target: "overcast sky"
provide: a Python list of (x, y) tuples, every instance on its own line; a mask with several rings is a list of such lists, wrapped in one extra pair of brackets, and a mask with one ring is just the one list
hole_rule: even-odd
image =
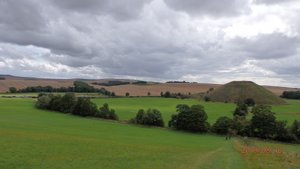
[(261, 84), (300, 87), (300, 0), (294, 0), (42, 0), (0, 0), (0, 74), (54, 78), (129, 78), (160, 81), (175, 80), (182, 80), (209, 83), (226, 83), (233, 80), (250, 80)]

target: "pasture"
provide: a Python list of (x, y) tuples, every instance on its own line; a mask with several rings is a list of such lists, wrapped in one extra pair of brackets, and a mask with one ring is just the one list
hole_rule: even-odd
[[(201, 169), (243, 169), (270, 168), (274, 169), (287, 168), (300, 168), (300, 146), (298, 145), (275, 143), (277, 142), (265, 142), (256, 140), (235, 138), (230, 140), (225, 140), (223, 136), (204, 135), (180, 132), (167, 129), (143, 127), (116, 122), (101, 120), (93, 118), (85, 118), (64, 114), (36, 109), (34, 106), (35, 100), (18, 98), (12, 99), (0, 98), (0, 168), (9, 169), (61, 168), (68, 169), (83, 168), (87, 169), (92, 168), (96, 168), (121, 169), (119, 168), (144, 169), (152, 168), (159, 169), (192, 169), (196, 168)], [(130, 116), (121, 115), (131, 109), (124, 105), (131, 102), (132, 110), (143, 106), (153, 107), (157, 106), (162, 112), (171, 106), (169, 113), (179, 103), (194, 104), (199, 102), (195, 100), (183, 100), (156, 98), (128, 98), (124, 99), (98, 99), (93, 101), (99, 103), (108, 102), (124, 120)], [(274, 154), (243, 153), (243, 146), (280, 148), (283, 152), (279, 154)], [(229, 112), (234, 105), (227, 104), (213, 105), (213, 103), (203, 103), (209, 113), (214, 108), (221, 110), (225, 107)], [(276, 110), (280, 111), (280, 106)], [(295, 111), (292, 107), (290, 111)]]
[[(150, 97), (144, 97), (142, 98), (105, 98), (93, 99), (93, 101), (99, 105), (101, 105), (105, 103), (109, 104), (111, 108), (115, 109), (118, 115), (121, 120), (128, 120), (134, 117), (139, 109), (156, 108), (160, 110), (163, 116), (163, 118), (167, 123), (170, 119), (172, 114), (176, 113), (176, 105), (181, 104), (193, 105), (194, 104), (200, 104), (204, 106), (208, 116), (208, 122), (212, 124), (216, 121), (217, 118), (224, 116), (232, 117), (233, 112), (235, 109), (236, 105), (231, 103), (209, 102), (205, 102), (201, 100), (189, 99), (176, 99), (172, 98)], [(276, 113), (276, 117), (281, 120), (286, 120), (290, 125), (294, 120), (298, 119), (300, 120), (300, 100), (286, 100), (287, 104), (283, 105), (273, 106), (272, 110)]]

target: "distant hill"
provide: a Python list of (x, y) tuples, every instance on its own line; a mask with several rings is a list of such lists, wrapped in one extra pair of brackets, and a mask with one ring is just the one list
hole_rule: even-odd
[(239, 100), (243, 100), (249, 98), (253, 98), (257, 104), (270, 104), (274, 105), (281, 104), (285, 104), (286, 102), (282, 99), (270, 91), (263, 87), (258, 85), (253, 82), (249, 81), (234, 81), (224, 85), (209, 93), (208, 95), (212, 101), (225, 102), (235, 102)]
[[(151, 96), (160, 96), (160, 93), (163, 92), (169, 91), (172, 93), (192, 94), (205, 93), (211, 88), (217, 89), (223, 86), (219, 84), (199, 83), (191, 82), (193, 83), (183, 83), (180, 81), (172, 81), (172, 83), (161, 83), (137, 80), (125, 79), (56, 79), (44, 78), (24, 77), (20, 77), (8, 75), (0, 75), (0, 93), (9, 91), (9, 87), (15, 87), (18, 89), (25, 88), (31, 86), (47, 86), (49, 85), (56, 88), (63, 87), (72, 87), (75, 80), (83, 81), (87, 83), (96, 88), (101, 88), (103, 87), (109, 91), (114, 92), (118, 95), (123, 96), (128, 92), (130, 93), (130, 96), (147, 96), (150, 91)], [(294, 91), (298, 89), (283, 87), (266, 86), (264, 87), (278, 96), (281, 95), (283, 91)], [(117, 85), (106, 85), (111, 81), (126, 82), (131, 84)]]

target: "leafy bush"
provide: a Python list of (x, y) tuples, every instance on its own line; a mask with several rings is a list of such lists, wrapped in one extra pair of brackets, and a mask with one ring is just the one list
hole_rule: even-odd
[(290, 129), (291, 134), (294, 135), (297, 140), (300, 141), (300, 121), (295, 120), (292, 125)]
[(248, 106), (255, 106), (256, 103), (255, 103), (254, 99), (250, 98), (246, 98), (248, 99), (245, 99), (244, 104), (246, 104)]
[(14, 87), (10, 87), (9, 89), (10, 93), (16, 93), (17, 91), (18, 90)]
[(233, 120), (227, 117), (223, 117), (225, 116), (218, 118), (217, 120), (212, 127), (212, 132), (219, 134), (228, 134), (229, 129), (232, 129), (233, 125)]
[(251, 120), (251, 125), (253, 136), (261, 138), (267, 138), (272, 139), (276, 131), (276, 120), (275, 113), (271, 112), (271, 108), (270, 106), (260, 105), (259, 106), (255, 106), (252, 111), (253, 112), (253, 116)]
[(135, 123), (144, 125), (157, 126), (162, 127), (164, 126), (164, 122), (161, 115), (160, 111), (156, 109), (148, 109), (146, 113), (143, 109), (140, 109), (137, 114), (134, 121)]
[(39, 94), (38, 99), (37, 97), (36, 107), (42, 109), (48, 109), (50, 108), (50, 104), (52, 99), (52, 96), (44, 94)]
[(67, 93), (61, 98), (60, 103), (60, 111), (66, 113), (72, 113), (77, 101), (74, 93)]
[(109, 109), (109, 105), (106, 103), (101, 107), (100, 107), (99, 111), (94, 115), (97, 117), (98, 117), (106, 119), (118, 120), (118, 116), (115, 114), (115, 110), (113, 109)]
[(84, 116), (95, 116), (95, 114), (96, 114), (98, 110), (97, 111), (97, 107), (95, 103), (91, 102), (89, 98), (78, 98), (78, 100), (74, 108), (72, 113), (75, 115)]
[(248, 113), (248, 107), (245, 103), (241, 102), (239, 102), (238, 101), (237, 106), (235, 110), (233, 115), (236, 116), (246, 116)]
[(173, 115), (171, 120), (169, 122), (169, 127), (174, 128), (178, 130), (185, 130), (195, 132), (207, 132), (209, 129), (209, 123), (205, 120), (207, 120), (207, 115), (205, 111), (203, 106), (199, 105), (192, 105), (190, 108), (188, 105), (182, 104), (184, 105), (177, 105), (177, 115)]

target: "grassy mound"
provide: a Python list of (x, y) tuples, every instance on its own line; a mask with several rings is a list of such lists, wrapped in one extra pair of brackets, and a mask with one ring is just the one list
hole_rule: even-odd
[(274, 105), (283, 104), (287, 103), (282, 99), (263, 87), (258, 85), (253, 82), (249, 81), (234, 81), (229, 83), (228, 83), (218, 88), (214, 91), (209, 94), (209, 96), (212, 101), (225, 102), (235, 102), (238, 100), (243, 100), (249, 98), (253, 98), (257, 104), (269, 104)]

